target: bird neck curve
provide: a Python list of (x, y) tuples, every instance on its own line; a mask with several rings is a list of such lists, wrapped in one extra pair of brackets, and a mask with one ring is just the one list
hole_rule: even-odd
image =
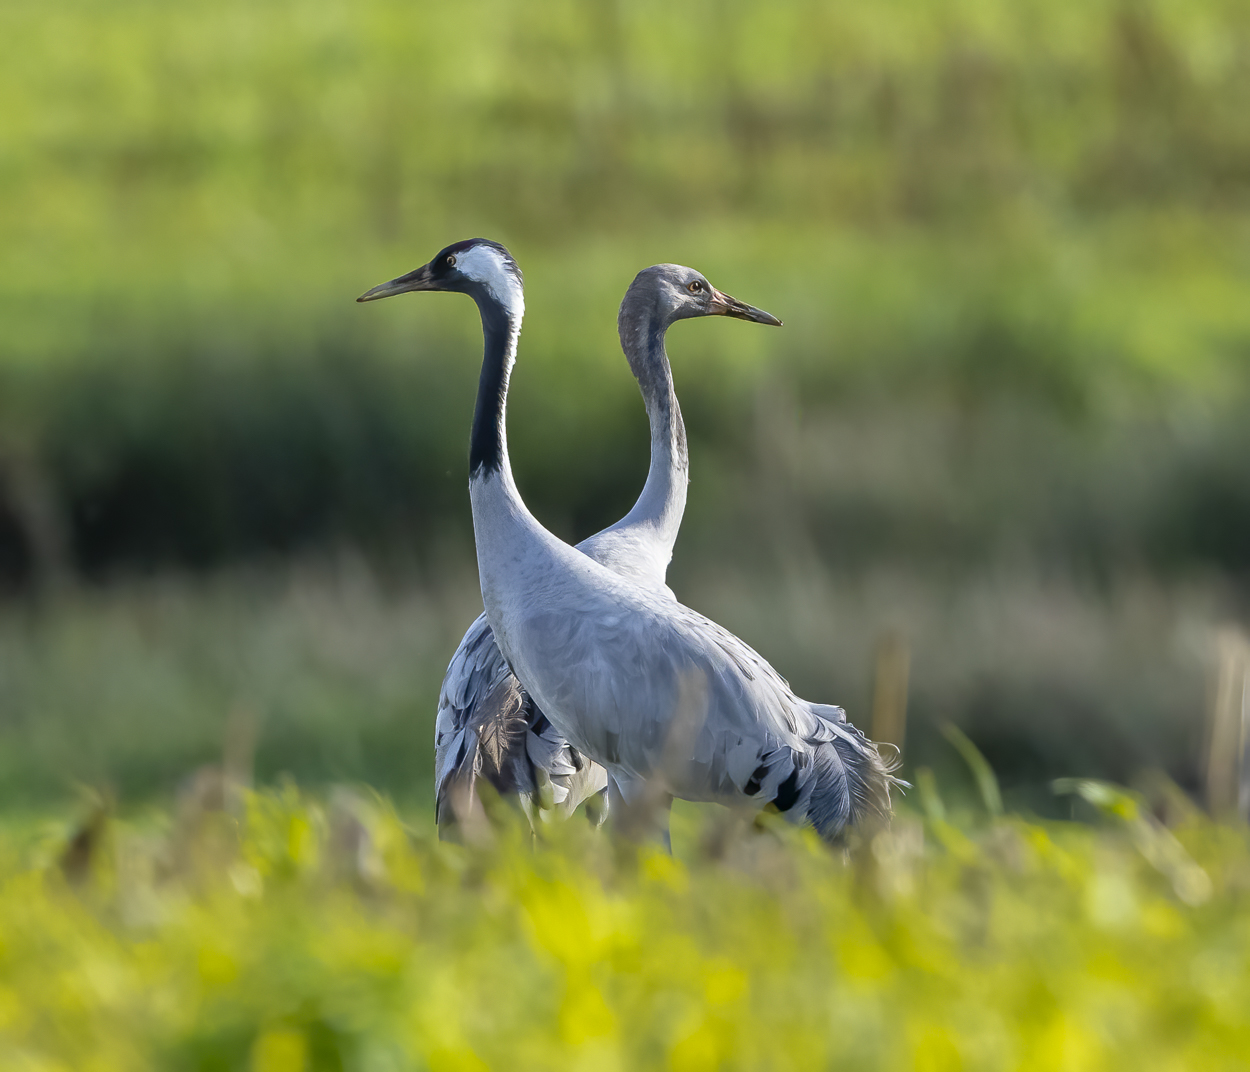
[(640, 496), (626, 516), (614, 528), (649, 527), (654, 538), (666, 550), (665, 565), (675, 543), (686, 505), (689, 463), (685, 428), (664, 343), (669, 320), (653, 315), (628, 323), (624, 314), (618, 324), (622, 347), (641, 390), (650, 424), (651, 452), (648, 474)]
[(523, 311), (474, 294), (481, 312), (484, 336), (484, 354), (471, 435), (469, 487), (480, 584), (484, 605), (497, 642), (507, 659), (512, 660), (514, 652), (510, 645), (515, 613), (533, 602), (537, 585), (566, 569), (568, 557), (585, 558), (545, 529), (528, 510), (515, 483), (508, 456), (505, 421), (506, 400), (511, 370), (514, 364)]

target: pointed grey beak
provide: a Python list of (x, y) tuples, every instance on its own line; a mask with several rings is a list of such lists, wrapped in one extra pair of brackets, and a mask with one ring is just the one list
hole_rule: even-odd
[(406, 274), (372, 288), (356, 299), (357, 303), (376, 300), (407, 292), (439, 289), (433, 282), (430, 265), (426, 264)]
[(713, 294), (708, 309), (713, 315), (723, 315), (773, 326), (782, 326), (782, 321), (769, 313), (740, 301), (713, 288)]

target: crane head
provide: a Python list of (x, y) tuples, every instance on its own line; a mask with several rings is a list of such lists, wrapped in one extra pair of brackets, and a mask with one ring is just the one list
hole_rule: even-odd
[(374, 287), (356, 299), (359, 303), (416, 291), (447, 291), (467, 293), (480, 303), (485, 301), (501, 306), (511, 315), (520, 316), (524, 310), (522, 274), (514, 259), (504, 246), (489, 240), (478, 238), (455, 243), (444, 248), (428, 263), (406, 274)]
[(628, 290), (621, 308), (621, 321), (638, 318), (645, 309), (667, 324), (682, 319), (719, 315), (780, 327), (783, 322), (766, 311), (752, 306), (720, 291), (695, 269), (676, 264), (657, 264), (640, 272)]

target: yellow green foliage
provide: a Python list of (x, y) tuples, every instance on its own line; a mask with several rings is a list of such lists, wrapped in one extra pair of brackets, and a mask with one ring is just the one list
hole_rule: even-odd
[(900, 816), (892, 831), (835, 853), (783, 823), (747, 824), (723, 812), (684, 818), (675, 859), (650, 850), (627, 852), (575, 821), (534, 846), (519, 825), (506, 826), (489, 847), (440, 846), (427, 829), (411, 830), (383, 800), (339, 790), (323, 803), (287, 790), (254, 795), (232, 812), (181, 804), (177, 815), (102, 821), (37, 836), (10, 826), (0, 839), (0, 1065), (7, 1069), (257, 1069), (720, 1069), (1211, 1069), (1240, 1067), (1249, 1048), (1250, 856), (1245, 831), (1190, 818), (1170, 832), (1124, 794), (1103, 785), (1066, 785), (1106, 812), (1103, 825), (1034, 823), (1015, 816), (958, 829), (938, 817)]

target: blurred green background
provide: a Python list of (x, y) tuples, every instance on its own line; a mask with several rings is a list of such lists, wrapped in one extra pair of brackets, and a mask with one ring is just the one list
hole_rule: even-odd
[(1152, 766), (1197, 786), (1216, 629), (1246, 619), (1250, 550), (1250, 12), (1243, 0), (1081, 2), (732, 0), (407, 3), (396, 0), (9, 1), (0, 8), (0, 760), (0, 801), (38, 800), (90, 781), (131, 797), (169, 791), (190, 768), (218, 757), (231, 720), (257, 726), (257, 776), (363, 780), (425, 802), (438, 680), (460, 634), (477, 610), (465, 463), (481, 336), (470, 302), (428, 297), (359, 308), (352, 298), (458, 239), (480, 234), (507, 243), (526, 272), (528, 310), (509, 419), (517, 481), (537, 515), (563, 538), (581, 539), (626, 511), (646, 473), (646, 418), (615, 339), (615, 307), (636, 270), (660, 260), (693, 264), (723, 289), (784, 318), (780, 332), (720, 321), (678, 325), (668, 342), (692, 443), (692, 497), (669, 580), (679, 596), (756, 645), (806, 697), (842, 703), (867, 728), (878, 665), (910, 664), (907, 760), (944, 766), (943, 721), (961, 723), (999, 771), (1010, 799), (1046, 810), (1048, 777), (1089, 773), (1124, 781)]

